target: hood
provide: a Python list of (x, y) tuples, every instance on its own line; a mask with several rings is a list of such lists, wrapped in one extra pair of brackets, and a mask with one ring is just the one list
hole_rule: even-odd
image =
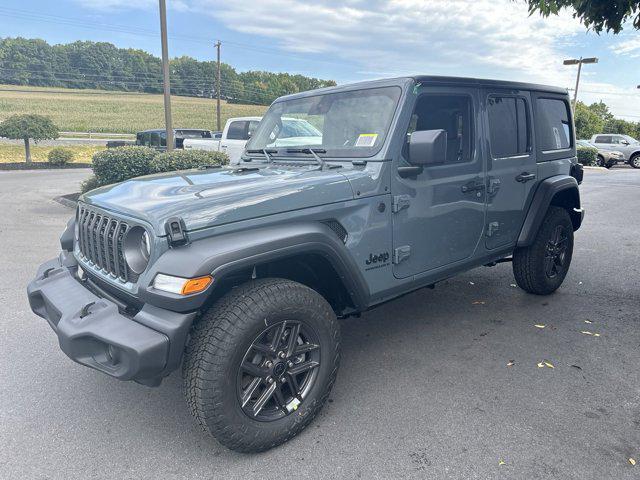
[(141, 177), (91, 191), (80, 198), (85, 203), (130, 216), (148, 222), (160, 236), (164, 234), (164, 222), (171, 217), (181, 217), (184, 221), (188, 231), (294, 210), (353, 199), (353, 191), (348, 180), (338, 169), (319, 171), (316, 166), (301, 165), (295, 166), (267, 165), (260, 168), (229, 168), (183, 171)]

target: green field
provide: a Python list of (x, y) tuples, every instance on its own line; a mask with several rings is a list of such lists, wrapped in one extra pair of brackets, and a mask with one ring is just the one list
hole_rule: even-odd
[[(59, 88), (0, 85), (0, 121), (13, 114), (35, 113), (50, 116), (61, 131), (127, 133), (134, 133), (141, 130), (164, 127), (163, 96), (159, 95), (130, 93), (116, 93), (97, 90), (78, 90)], [(216, 100), (173, 96), (171, 102), (174, 127), (216, 129)], [(267, 106), (229, 104), (222, 102), (221, 115), (223, 124), (229, 117), (262, 115)]]
[[(23, 144), (18, 145), (8, 144), (0, 144), (0, 163), (25, 162), (25, 153)], [(93, 154), (105, 148), (100, 146), (77, 145), (63, 147), (74, 153), (73, 163), (91, 163)], [(31, 153), (32, 161), (37, 162), (44, 162), (48, 161), (48, 153), (55, 147), (47, 146), (39, 146), (31, 143)]]

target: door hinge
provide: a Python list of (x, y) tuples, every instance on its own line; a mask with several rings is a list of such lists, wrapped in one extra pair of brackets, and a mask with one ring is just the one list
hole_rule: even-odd
[(488, 185), (487, 192), (490, 196), (494, 196), (498, 191), (500, 189), (501, 181), (500, 179), (496, 178), (490, 178), (488, 182)]
[(400, 263), (409, 257), (411, 253), (411, 247), (407, 245), (406, 246), (402, 246), (395, 249), (394, 248), (393, 258), (393, 262), (394, 264), (398, 264)]
[(392, 213), (396, 213), (410, 206), (411, 197), (408, 195), (397, 195), (392, 198)]
[(487, 229), (486, 236), (489, 237), (493, 236), (499, 229), (499, 222), (492, 222), (488, 224)]

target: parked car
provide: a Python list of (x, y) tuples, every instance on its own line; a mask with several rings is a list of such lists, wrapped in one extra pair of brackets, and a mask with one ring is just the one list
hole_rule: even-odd
[(591, 148), (596, 151), (596, 164), (601, 167), (610, 168), (618, 163), (626, 163), (623, 153), (618, 151), (601, 149), (598, 148), (588, 140), (577, 140), (576, 142), (578, 147)]
[(183, 145), (185, 149), (191, 149), (213, 151), (220, 151), (226, 153), (229, 158), (230, 164), (238, 164), (246, 144), (260, 121), (261, 117), (238, 117), (227, 120), (224, 128), (219, 138), (204, 138), (200, 139), (194, 138), (186, 139)]
[[(243, 118), (232, 118), (227, 121), (220, 139), (187, 139), (184, 144), (184, 149), (197, 149), (226, 152), (229, 157), (231, 164), (239, 164), (247, 142), (251, 137), (262, 117), (245, 117)], [(267, 148), (282, 147), (298, 143), (303, 139), (307, 144), (314, 145), (320, 144), (322, 140), (322, 133), (314, 126), (305, 119), (288, 117), (282, 119), (281, 129), (274, 133), (272, 141)]]
[[(283, 97), (274, 101), (248, 142), (241, 166), (217, 166), (146, 176), (84, 193), (61, 238), (62, 253), (40, 266), (27, 291), (32, 311), (45, 319), (57, 335), (60, 348), (75, 361), (116, 378), (153, 386), (182, 365), (187, 405), (202, 427), (230, 449), (246, 452), (264, 451), (293, 438), (310, 424), (328, 398), (337, 375), (340, 358), (340, 318), (357, 315), (407, 293), (428, 287), (472, 268), (511, 261), (516, 283), (529, 294), (549, 295), (561, 286), (571, 264), (575, 234), (583, 220), (579, 189), (583, 168), (577, 162), (573, 119), (568, 90), (524, 83), (446, 77), (416, 76), (345, 85)], [(304, 135), (288, 137), (286, 145), (278, 146), (285, 119), (295, 116), (313, 124), (322, 137)], [(403, 375), (394, 388), (402, 393)]]
[(599, 134), (592, 136), (590, 142), (600, 150), (615, 151), (621, 152), (625, 161), (635, 168), (640, 168), (640, 142), (632, 137), (620, 134)]
[[(163, 129), (154, 129), (136, 133), (136, 145), (145, 146), (160, 149), (166, 149), (166, 131)], [(174, 148), (179, 149), (183, 148), (184, 139), (210, 139), (213, 137), (213, 133), (209, 130), (199, 129), (174, 129)]]

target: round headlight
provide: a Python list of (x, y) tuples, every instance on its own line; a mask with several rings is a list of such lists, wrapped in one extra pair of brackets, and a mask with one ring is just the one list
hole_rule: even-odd
[(125, 260), (129, 268), (136, 274), (142, 274), (148, 265), (151, 252), (151, 241), (148, 232), (142, 227), (136, 226), (128, 230), (123, 242), (123, 251)]

